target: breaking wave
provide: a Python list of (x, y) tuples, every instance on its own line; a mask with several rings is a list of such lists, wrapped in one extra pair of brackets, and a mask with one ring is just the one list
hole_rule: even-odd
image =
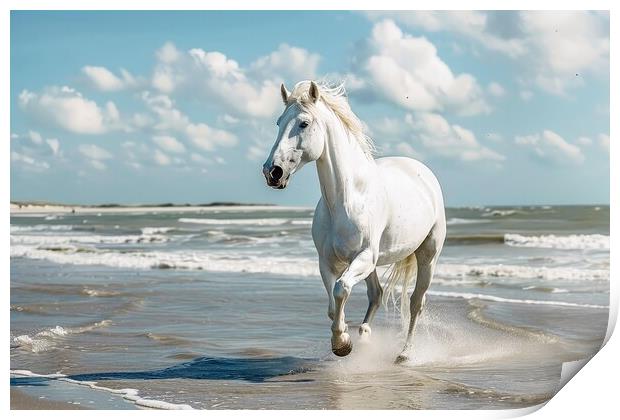
[(583, 234), (564, 235), (560, 236), (552, 235), (527, 236), (516, 234), (504, 234), (504, 242), (508, 245), (522, 247), (547, 248), (564, 249), (592, 249), (609, 250), (610, 246), (610, 237), (606, 235), (596, 234), (587, 235)]
[(108, 326), (112, 323), (109, 319), (79, 327), (73, 327), (69, 328), (60, 326), (56, 326), (52, 328), (46, 329), (35, 334), (31, 335), (26, 334), (12, 337), (11, 344), (11, 348), (18, 348), (35, 353), (38, 353), (50, 350), (55, 348), (55, 340), (62, 337), (72, 334), (77, 334)]

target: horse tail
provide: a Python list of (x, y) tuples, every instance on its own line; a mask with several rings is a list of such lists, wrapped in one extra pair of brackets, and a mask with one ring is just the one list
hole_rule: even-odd
[(401, 285), (400, 307), (399, 310), (402, 323), (406, 325), (408, 318), (407, 314), (409, 313), (407, 310), (408, 294), (407, 292), (411, 282), (417, 270), (417, 260), (414, 252), (408, 256), (392, 265), (391, 269), (384, 285), (383, 302), (386, 307), (389, 300), (396, 306), (394, 291), (397, 285), (400, 281)]

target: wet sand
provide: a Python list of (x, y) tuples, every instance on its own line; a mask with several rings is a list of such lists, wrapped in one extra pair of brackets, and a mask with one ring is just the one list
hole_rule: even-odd
[(31, 396), (11, 386), (10, 391), (10, 409), (13, 410), (83, 410), (88, 408), (65, 402), (39, 398)]

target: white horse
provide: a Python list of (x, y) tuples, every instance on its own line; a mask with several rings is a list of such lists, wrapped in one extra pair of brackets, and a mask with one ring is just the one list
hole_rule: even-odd
[[(373, 158), (374, 145), (371, 139), (365, 135), (362, 123), (350, 109), (343, 86), (334, 87), (303, 80), (289, 93), (282, 83), (280, 90), (286, 108), (277, 121), (279, 129), (277, 139), (263, 167), (263, 172), (270, 187), (282, 189), (286, 187), (292, 174), (308, 162), (316, 161), (322, 196), (316, 208), (311, 232), (319, 255), (320, 273), (329, 297), (328, 315), (332, 321), (332, 351), (339, 356), (346, 356), (352, 351), (352, 345), (345, 321), (344, 308), (353, 286), (362, 280), (366, 280), (369, 305), (359, 333), (365, 340), (371, 333), (370, 324), (383, 298), (392, 292), (397, 282), (402, 281), (401, 309), (407, 295), (407, 288), (417, 269), (417, 280), (410, 301), (410, 319), (406, 344), (396, 361), (405, 361), (411, 348), (416, 321), (424, 305), (425, 294), (431, 282), (435, 265), (444, 243), (446, 232), (445, 212), (441, 188), (433, 173), (419, 161), (403, 157)], [(376, 272), (376, 266), (393, 265), (384, 293)]]

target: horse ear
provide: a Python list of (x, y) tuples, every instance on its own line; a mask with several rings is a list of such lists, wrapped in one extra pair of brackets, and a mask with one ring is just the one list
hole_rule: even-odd
[(313, 103), (315, 103), (319, 100), (320, 96), (320, 93), (318, 85), (313, 81), (311, 81), (309, 92), (310, 99), (311, 99)]
[(288, 103), (288, 99), (290, 95), (290, 94), (284, 84), (285, 83), (282, 83), (280, 88), (281, 94), (282, 99), (285, 105)]

